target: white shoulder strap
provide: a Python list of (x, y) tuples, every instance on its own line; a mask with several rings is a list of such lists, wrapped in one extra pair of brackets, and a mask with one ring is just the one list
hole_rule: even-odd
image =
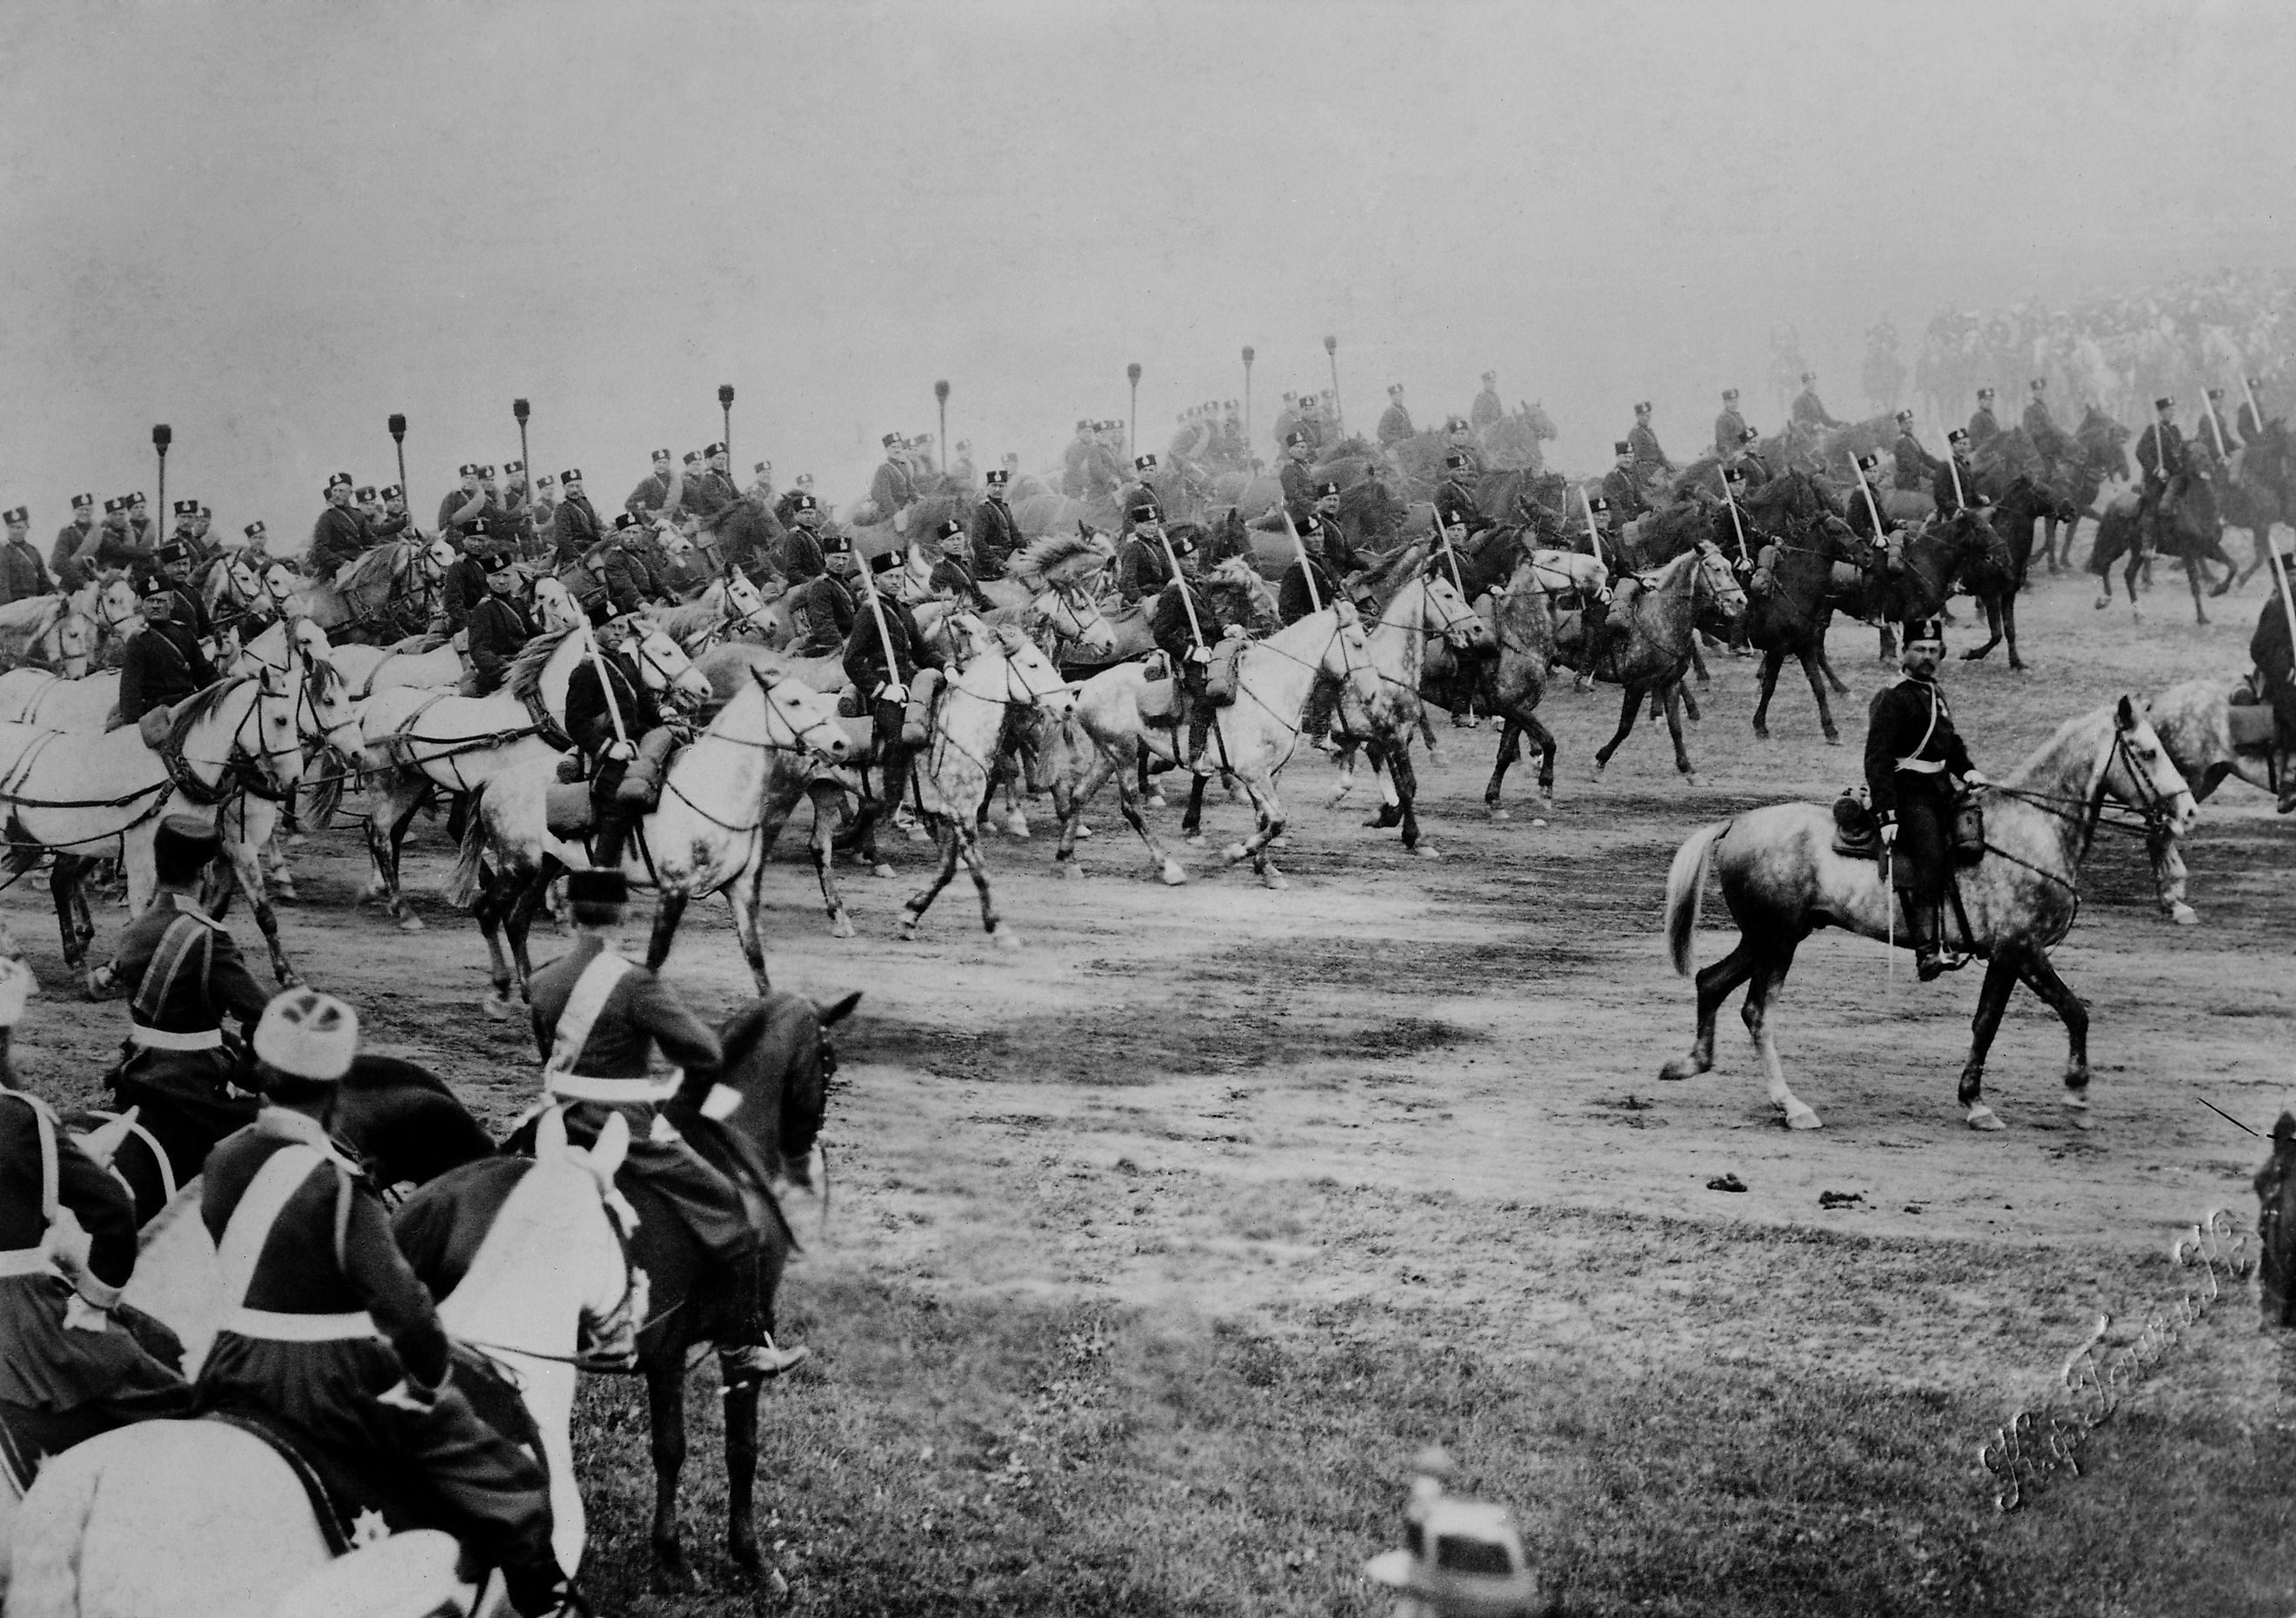
[(574, 1073), (583, 1047), (613, 988), (632, 967), (632, 963), (611, 951), (603, 951), (588, 964), (578, 977), (555, 1027), (552, 1053), (545, 1064), (545, 1071), (555, 1073)]
[(274, 1153), (252, 1179), (233, 1212), (217, 1251), (226, 1298), (234, 1305), (243, 1305), (260, 1254), (283, 1204), (326, 1156), (313, 1146), (291, 1143)]
[(31, 1094), (0, 1087), (0, 1095), (12, 1096), (25, 1102), (35, 1116), (41, 1173), (41, 1210), (44, 1226), (53, 1224), (60, 1206), (60, 1166), (56, 1121), (49, 1106)]

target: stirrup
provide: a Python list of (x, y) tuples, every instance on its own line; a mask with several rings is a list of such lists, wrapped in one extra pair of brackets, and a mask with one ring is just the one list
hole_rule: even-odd
[(769, 1340), (758, 1344), (720, 1349), (718, 1354), (721, 1376), (728, 1391), (758, 1384), (782, 1376), (809, 1357), (809, 1349), (802, 1346), (784, 1350), (776, 1346)]

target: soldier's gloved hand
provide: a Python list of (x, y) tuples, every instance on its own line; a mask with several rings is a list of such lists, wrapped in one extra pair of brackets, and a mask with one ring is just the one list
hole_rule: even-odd
[(1210, 653), (1208, 648), (1199, 645), (1191, 647), (1186, 653), (1186, 661), (1193, 664), (1201, 665), (1208, 664), (1210, 660)]
[(422, 1385), (409, 1377), (403, 1377), (400, 1381), (376, 1397), (381, 1404), (418, 1415), (429, 1414), (437, 1406), (439, 1389)]
[(1965, 772), (1963, 778), (1965, 787), (1980, 787), (1990, 785), (1989, 780), (1980, 772), (1973, 768)]
[(1247, 638), (1247, 632), (1241, 624), (1230, 624), (1224, 627), (1222, 636), (1223, 640)]
[(1886, 849), (1892, 848), (1897, 838), (1898, 826), (1893, 816), (1882, 819), (1880, 825), (1880, 836), (1882, 847)]
[(618, 740), (608, 744), (605, 750), (605, 758), (615, 761), (628, 762), (636, 757), (636, 747), (627, 741)]
[(906, 702), (908, 694), (906, 687), (898, 683), (890, 682), (882, 687), (877, 700), (883, 702), (899, 703)]

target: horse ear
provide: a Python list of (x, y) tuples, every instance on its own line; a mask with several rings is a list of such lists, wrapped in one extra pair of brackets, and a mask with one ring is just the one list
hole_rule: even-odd
[(537, 1118), (535, 1143), (535, 1154), (537, 1159), (564, 1153), (567, 1148), (567, 1138), (562, 1109), (554, 1105), (545, 1109)]
[(2116, 712), (2116, 724), (2120, 730), (2125, 732), (2135, 729), (2139, 721), (2133, 707), (2131, 698), (2125, 694), (2119, 698)]
[(852, 1013), (862, 998), (862, 991), (854, 991), (835, 1001), (827, 1003), (816, 1003), (816, 1020), (822, 1027), (828, 1028), (842, 1021)]

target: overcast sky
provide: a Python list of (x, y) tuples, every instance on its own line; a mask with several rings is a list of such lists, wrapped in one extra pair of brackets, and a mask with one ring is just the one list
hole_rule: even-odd
[(1159, 448), (1188, 405), (1242, 394), (1241, 345), (1250, 343), (1262, 436), (1281, 391), (1328, 380), (1321, 338), (1334, 334), (1349, 420), (1366, 427), (1395, 380), (1422, 418), (1465, 406), (1483, 367), (1557, 416), (1566, 465), (1596, 462), (1645, 396), (1670, 448), (1704, 436), (1721, 386), (1741, 383), (1758, 425), (1777, 415), (1764, 386), (1771, 324), (1792, 321), (1838, 414), (1863, 412), (1854, 376), (1865, 325), (1886, 309), (1913, 342), (1929, 309), (2126, 286), (2196, 268), (2289, 264), (2296, 6), (2254, 5), (1473, 4), (611, 4), (12, 6), (0, 234), (0, 495), (52, 533), (70, 491), (153, 488), (150, 424), (171, 423), (170, 493), (204, 497), (225, 522), (307, 530), (329, 471), (390, 479), (390, 411), (410, 416), (408, 474), (427, 512), (463, 459), (513, 456), (512, 396), (532, 398), (537, 464), (580, 466), (615, 504), (659, 445), (693, 448), (718, 436), (716, 386), (734, 383), (736, 458), (816, 472), (834, 499), (860, 493), (882, 431), (933, 431), (933, 380), (952, 382), (950, 436), (1046, 464), (1079, 415), (1122, 415), (1127, 362), (1142, 363), (1141, 439)]

